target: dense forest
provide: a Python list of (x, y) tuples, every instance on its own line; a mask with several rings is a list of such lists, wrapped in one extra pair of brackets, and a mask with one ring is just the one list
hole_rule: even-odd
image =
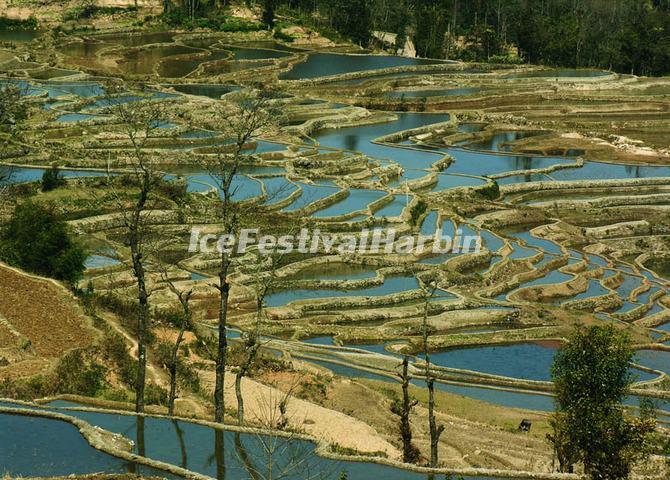
[(483, 61), (511, 60), (516, 53), (526, 62), (571, 67), (597, 67), (642, 75), (658, 75), (670, 72), (670, 0), (266, 0), (271, 3), (280, 4), (294, 11), (299, 11), (333, 27), (341, 33), (362, 44), (370, 42), (371, 31), (386, 31), (398, 34), (401, 41), (407, 36), (411, 37), (420, 56)]

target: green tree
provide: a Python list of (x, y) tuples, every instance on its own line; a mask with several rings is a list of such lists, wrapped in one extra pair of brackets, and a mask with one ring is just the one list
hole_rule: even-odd
[(622, 404), (633, 381), (629, 366), (634, 354), (630, 339), (626, 333), (609, 326), (577, 327), (564, 347), (557, 353), (552, 370), (556, 393), (556, 411), (552, 424), (554, 431), (549, 437), (555, 449), (563, 471), (571, 471), (573, 463), (582, 462), (586, 475), (595, 480), (622, 480), (628, 478), (633, 464), (645, 456), (645, 437), (654, 430), (655, 423), (653, 419), (633, 419), (626, 416)]
[(331, 21), (335, 29), (343, 35), (350, 37), (353, 41), (363, 46), (367, 46), (371, 40), (372, 20), (370, 9), (367, 1), (355, 0), (334, 0), (331, 8), (332, 16)]
[(275, 22), (274, 18), (275, 16), (276, 0), (264, 0), (263, 4), (262, 23), (270, 29), (274, 28)]
[(0, 257), (5, 261), (11, 264), (34, 273), (66, 281), (74, 285), (82, 276), (86, 256), (83, 249), (73, 238), (65, 222), (52, 210), (30, 202), (25, 202), (17, 207), (8, 223), (0, 234)]
[(65, 184), (65, 180), (61, 177), (61, 173), (58, 166), (55, 163), (51, 168), (44, 171), (41, 182), (41, 188), (43, 192), (47, 192), (53, 190), (62, 186)]

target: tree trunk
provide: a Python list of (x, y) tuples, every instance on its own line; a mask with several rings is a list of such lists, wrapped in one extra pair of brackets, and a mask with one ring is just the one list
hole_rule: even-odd
[(223, 253), (222, 260), (222, 268), (219, 275), (220, 285), (220, 305), (218, 335), (218, 345), (216, 363), (215, 403), (215, 422), (223, 423), (225, 412), (224, 392), (227, 345), (226, 327), (227, 325), (227, 308), (230, 289), (230, 286), (227, 280), (228, 262), (227, 255)]
[[(170, 388), (168, 400), (168, 415), (173, 417), (174, 413), (174, 405), (176, 396), (177, 378), (176, 363), (172, 363), (169, 368), (170, 378)], [(171, 360), (176, 362), (176, 359)]]
[(133, 267), (133, 273), (137, 280), (139, 308), (137, 322), (137, 343), (138, 367), (135, 388), (136, 401), (135, 402), (135, 409), (136, 413), (142, 413), (144, 410), (144, 396), (146, 377), (146, 331), (149, 315), (149, 310), (148, 295), (146, 287), (145, 274), (142, 256), (140, 249), (140, 241), (138, 233), (140, 222), (140, 214), (143, 209), (143, 205), (134, 215), (134, 221), (131, 226), (130, 237), (130, 244)]
[(184, 307), (185, 312), (184, 313), (185, 316), (177, 338), (172, 350), (169, 369), (170, 375), (170, 389), (168, 401), (168, 415), (174, 415), (174, 407), (177, 391), (177, 369), (179, 348), (183, 340), (186, 327), (190, 322), (189, 321), (190, 314), (188, 308), (188, 303)]
[(225, 454), (225, 445), (224, 432), (220, 429), (215, 429), (215, 452), (214, 452), (216, 464), (216, 480), (225, 480), (226, 475)]
[(430, 294), (426, 293), (422, 326), (422, 335), (425, 365), (425, 376), (429, 394), (428, 409), (430, 440), (430, 467), (437, 468), (438, 464), (438, 449), (439, 439), (444, 430), (444, 425), (437, 425), (435, 413), (434, 378), (431, 372), (431, 368), (429, 348), (429, 335), (428, 326), (429, 300), (434, 296), (437, 285)]
[(410, 377), (408, 371), (409, 361), (407, 355), (403, 358), (401, 379), (402, 383), (402, 405), (399, 413), (400, 419), (400, 430), (403, 447), (403, 462), (408, 463), (414, 463), (417, 459), (416, 450), (412, 442), (412, 433), (410, 421), (411, 409), (417, 404), (410, 399), (409, 390)]
[(438, 426), (434, 412), (435, 403), (434, 394), (434, 379), (430, 378), (427, 382), (429, 394), (429, 418), (430, 440), (431, 451), (430, 464), (432, 468), (438, 468), (438, 449), (439, 439), (445, 428), (443, 424)]
[(235, 383), (235, 388), (237, 400), (237, 415), (238, 425), (242, 426), (244, 423), (244, 401), (241, 390), (242, 373), (241, 371), (236, 374)]
[(137, 331), (138, 353), (138, 367), (136, 384), (135, 388), (136, 398), (135, 409), (136, 413), (143, 413), (144, 409), (144, 397), (146, 378), (146, 347), (145, 343), (146, 333), (146, 327), (148, 315), (148, 304), (144, 279), (137, 283), (142, 284), (139, 288), (140, 292), (140, 311), (138, 317)]

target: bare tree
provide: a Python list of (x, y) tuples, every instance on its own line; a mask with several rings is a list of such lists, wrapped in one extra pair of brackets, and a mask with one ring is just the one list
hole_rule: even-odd
[(144, 393), (145, 389), (147, 356), (146, 348), (147, 334), (150, 318), (149, 290), (147, 286), (147, 258), (149, 254), (149, 234), (148, 227), (150, 216), (152, 195), (164, 179), (164, 175), (152, 165), (145, 151), (146, 142), (155, 135), (166, 115), (164, 108), (157, 102), (148, 101), (132, 102), (119, 102), (113, 97), (114, 86), (110, 86), (105, 100), (108, 110), (115, 114), (123, 133), (130, 142), (129, 166), (131, 182), (138, 191), (127, 201), (118, 193), (112, 174), (108, 173), (107, 180), (118, 205), (131, 254), (131, 269), (136, 282), (138, 306), (136, 332), (138, 364), (135, 391), (136, 396), (135, 411), (141, 414), (144, 410)]
[(430, 440), (430, 466), (434, 468), (438, 467), (438, 449), (439, 439), (445, 428), (444, 425), (438, 425), (435, 414), (435, 404), (434, 385), (435, 379), (431, 371), (429, 348), (429, 330), (428, 321), (429, 305), (432, 298), (434, 298), (437, 288), (437, 284), (434, 280), (425, 285), (421, 284), (424, 295), (424, 311), (422, 323), (422, 334), (423, 352), (425, 364), (425, 376), (429, 394), (428, 409)]
[[(288, 406), (293, 397), (293, 391), (297, 385), (293, 385), (288, 391), (262, 398), (257, 418), (260, 425), (264, 430), (273, 430), (278, 429), (283, 431), (284, 435), (274, 435), (258, 434), (253, 437), (253, 442), (250, 446), (254, 448), (255, 454), (252, 458), (236, 445), (238, 455), (250, 477), (256, 480), (281, 480), (295, 478), (310, 480), (333, 478), (336, 465), (327, 466), (314, 452), (314, 448), (311, 444), (300, 439), (298, 434), (288, 428), (291, 423), (296, 424), (288, 415)], [(256, 464), (252, 461), (257, 458)]]
[(418, 401), (411, 399), (409, 392), (409, 386), (411, 379), (409, 372), (409, 360), (408, 356), (404, 356), (402, 364), (402, 369), (399, 375), (401, 381), (402, 391), (402, 400), (397, 400), (392, 404), (391, 411), (400, 417), (400, 433), (403, 446), (403, 462), (408, 463), (415, 463), (419, 458), (419, 451), (412, 441), (412, 430), (410, 420), (412, 410), (417, 405)]
[(190, 301), (193, 294), (193, 289), (183, 290), (178, 288), (170, 278), (168, 272), (164, 270), (162, 273), (163, 281), (178, 300), (180, 305), (181, 311), (178, 322), (178, 333), (174, 342), (171, 346), (170, 354), (166, 364), (170, 377), (170, 387), (168, 397), (168, 415), (174, 415), (174, 405), (177, 394), (178, 366), (179, 366), (179, 350), (184, 339), (185, 331), (192, 327), (192, 314), (190, 306)]
[[(243, 425), (244, 421), (244, 400), (241, 389), (242, 378), (248, 374), (257, 356), (261, 346), (261, 327), (264, 316), (265, 308), (264, 302), (266, 296), (277, 284), (276, 270), (284, 254), (277, 254), (275, 253), (265, 256), (258, 252), (256, 265), (253, 274), (255, 281), (254, 287), (256, 308), (254, 328), (249, 332), (245, 332), (243, 335), (244, 358), (236, 374), (235, 381), (235, 388), (237, 400), (237, 416), (239, 425)], [(269, 269), (263, 273), (264, 267), (267, 262)]]
[[(223, 131), (233, 142), (230, 149), (217, 155), (214, 161), (207, 162), (207, 167), (210, 175), (216, 183), (220, 192), (220, 203), (218, 212), (224, 234), (236, 239), (239, 228), (241, 210), (234, 200), (236, 189), (234, 181), (246, 156), (245, 149), (252, 138), (263, 130), (275, 124), (278, 114), (272, 107), (271, 97), (264, 92), (252, 91), (245, 91), (240, 93), (232, 104), (226, 104), (223, 110), (219, 112), (219, 119), (222, 123)], [(215, 410), (215, 421), (223, 423), (225, 411), (224, 389), (227, 358), (227, 339), (226, 335), (227, 319), (227, 311), (231, 286), (228, 280), (232, 257), (226, 249), (222, 249), (218, 274), (219, 280), (217, 287), (219, 291), (219, 330), (216, 360), (216, 374), (214, 398)]]

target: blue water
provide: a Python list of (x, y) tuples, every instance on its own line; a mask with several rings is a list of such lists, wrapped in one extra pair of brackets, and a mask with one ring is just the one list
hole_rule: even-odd
[(486, 184), (486, 180), (478, 178), (465, 176), (445, 174), (446, 173), (440, 173), (437, 178), (437, 183), (433, 190), (438, 191), (459, 187), (474, 187)]
[(84, 98), (99, 96), (105, 95), (105, 91), (99, 83), (89, 82), (70, 82), (66, 83), (54, 82), (38, 82), (30, 83), (24, 80), (4, 79), (0, 79), (0, 87), (10, 84), (15, 85), (21, 89), (22, 94), (29, 96), (47, 93), (48, 98), (56, 98), (72, 94)]
[(316, 212), (311, 216), (319, 218), (325, 218), (349, 214), (367, 209), (369, 204), (387, 195), (384, 191), (361, 189), (350, 189), (348, 197), (322, 210)]
[(343, 297), (351, 297), (384, 296), (406, 291), (418, 290), (420, 287), (415, 277), (388, 277), (383, 284), (357, 290), (312, 289), (286, 290), (270, 294), (266, 298), (266, 302), (269, 307), (276, 307), (285, 305), (293, 301)]
[(430, 361), (436, 365), (453, 368), (477, 371), (497, 375), (531, 380), (546, 381), (551, 380), (550, 371), (556, 349), (547, 347), (536, 343), (522, 343), (509, 345), (455, 349), (430, 354)]
[[(232, 432), (221, 432), (218, 442), (214, 429), (193, 423), (148, 417), (144, 422), (144, 443), (139, 444), (137, 434), (138, 428), (137, 419), (133, 416), (74, 411), (67, 411), (66, 413), (110, 431), (121, 434), (134, 441), (136, 453), (142, 451), (146, 457), (180, 466), (189, 470), (216, 478), (225, 470), (225, 477), (243, 480), (271, 475), (290, 480), (301, 480), (317, 474), (322, 478), (335, 479), (344, 469), (349, 479), (366, 480), (373, 477), (394, 480), (407, 479), (411, 480), (426, 479), (424, 475), (372, 463), (331, 461), (314, 455), (315, 445), (306, 441), (248, 434), (236, 434)], [(70, 447), (68, 443), (60, 441), (64, 451)], [(273, 467), (272, 475), (268, 467), (271, 463)], [(217, 455), (217, 446), (222, 454)], [(37, 427), (35, 434), (40, 435)], [(256, 472), (255, 477), (249, 472)]]
[[(234, 191), (234, 198), (237, 200), (243, 200), (259, 196), (262, 194), (260, 182), (253, 178), (243, 175), (238, 175), (234, 178), (231, 186)], [(205, 192), (210, 190), (213, 186), (222, 193), (218, 187), (218, 183), (208, 173), (190, 174), (184, 175), (188, 183), (188, 192)]]
[(527, 393), (514, 392), (503, 390), (461, 385), (447, 384), (436, 382), (435, 385), (436, 389), (501, 406), (507, 407), (549, 412), (554, 410), (554, 397), (547, 395), (542, 395)]
[[(0, 467), (4, 475), (20, 477), (41, 477), (64, 476), (75, 474), (86, 474), (99, 472), (112, 473), (126, 473), (134, 470), (128, 462), (98, 451), (89, 445), (75, 426), (65, 422), (51, 419), (14, 415), (0, 414)], [(143, 475), (157, 475), (161, 477), (175, 477), (144, 467), (139, 467)]]
[(524, 259), (532, 257), (538, 254), (537, 250), (531, 248), (525, 247), (515, 242), (511, 242), (513, 249), (512, 253), (509, 256), (509, 258), (514, 259)]
[(338, 192), (339, 189), (331, 181), (319, 181), (319, 184), (308, 184), (300, 182), (297, 182), (302, 191), (301, 195), (290, 205), (283, 210), (285, 211), (294, 211), (299, 210), (317, 201), (328, 197)]
[(104, 118), (98, 115), (77, 113), (68, 113), (57, 117), (56, 121), (62, 123), (74, 123)]
[(95, 269), (107, 267), (117, 265), (121, 263), (119, 260), (107, 256), (94, 254), (89, 256), (85, 261), (84, 266), (87, 269)]
[(620, 287), (616, 287), (616, 292), (621, 296), (623, 300), (629, 299), (633, 291), (642, 285), (643, 281), (641, 277), (632, 276), (624, 275), (624, 280)]
[[(441, 154), (412, 149), (393, 147), (371, 143), (376, 138), (403, 130), (413, 129), (432, 124), (448, 121), (450, 117), (446, 114), (397, 113), (398, 120), (387, 123), (336, 129), (327, 129), (315, 133), (314, 137), (321, 145), (336, 148), (357, 151), (375, 158), (392, 160), (400, 165), (406, 170), (426, 169), (441, 158)], [(407, 171), (403, 177), (409, 179), (423, 177), (426, 172), (414, 172), (413, 176)]]
[[(392, 201), (380, 209), (374, 212), (374, 217), (396, 217), (401, 215), (408, 202), (406, 195), (395, 195)], [(411, 197), (409, 199), (411, 202)]]
[(447, 170), (450, 173), (459, 173), (468, 175), (483, 176), (487, 176), (512, 171), (545, 168), (555, 165), (569, 163), (573, 163), (573, 160), (563, 158), (549, 157), (538, 157), (492, 154), (449, 147), (445, 147), (443, 150), (450, 154), (455, 160)]
[(424, 219), (421, 225), (420, 234), (426, 236), (433, 236), (437, 228), (438, 215), (437, 211), (431, 211)]
[(405, 91), (396, 91), (387, 93), (386, 96), (393, 98), (418, 98), (425, 97), (448, 96), (453, 96), (470, 95), (481, 92), (484, 89), (477, 87), (466, 87), (462, 88), (436, 89), (425, 90)]
[(666, 166), (639, 166), (602, 163), (589, 161), (584, 163), (582, 168), (555, 171), (549, 175), (556, 180), (595, 180), (614, 179), (637, 178), (662, 177), (670, 176), (670, 167)]
[(524, 232), (512, 233), (508, 234), (512, 237), (523, 240), (527, 245), (531, 247), (535, 247), (548, 253), (556, 255), (562, 255), (563, 253), (561, 247), (553, 241), (538, 238), (532, 235), (528, 230)]
[[(23, 183), (40, 181), (46, 169), (40, 168), (22, 168), (14, 168), (8, 169), (11, 171), (11, 175), (9, 179), (9, 183)], [(103, 172), (88, 171), (82, 170), (60, 170), (61, 177), (70, 178), (95, 177), (106, 176), (107, 174)], [(4, 167), (0, 167), (4, 171), (8, 170)]]
[(494, 234), (486, 230), (481, 230), (480, 234), (487, 249), (488, 249), (493, 253), (497, 252), (504, 246), (504, 242), (501, 238)]
[[(509, 143), (514, 141), (532, 136), (536, 136), (545, 132), (537, 131), (511, 131), (509, 132), (501, 132), (495, 133), (490, 136), (480, 140), (465, 140), (462, 144), (468, 148), (479, 150), (496, 152), (507, 151), (511, 151), (511, 147)], [(461, 145), (461, 142), (456, 144)]]
[(670, 351), (644, 350), (638, 350), (635, 355), (635, 362), (650, 368), (670, 374)]
[(549, 181), (552, 179), (547, 176), (543, 174), (528, 174), (526, 175), (518, 175), (508, 176), (501, 178), (496, 179), (496, 181), (499, 185), (503, 185), (521, 183), (538, 182), (545, 181)]
[(592, 254), (586, 254), (589, 263), (594, 264), (600, 267), (606, 267), (610, 264), (609, 263), (606, 259), (598, 255)]
[(118, 96), (104, 98), (101, 98), (90, 104), (85, 107), (82, 111), (89, 111), (102, 108), (108, 108), (129, 103), (138, 102), (147, 98), (135, 95), (122, 95)]
[(443, 62), (436, 60), (431, 60), (396, 56), (374, 55), (346, 55), (322, 53), (311, 53), (306, 61), (296, 65), (289, 71), (281, 74), (279, 78), (283, 80), (294, 80), (329, 76), (353, 72), (373, 70), (402, 66), (438, 64)]
[(541, 285), (554, 284), (562, 283), (570, 280), (575, 277), (572, 275), (566, 274), (559, 271), (550, 271), (544, 276), (539, 278), (522, 284), (519, 288), (523, 288), (537, 286)]
[(267, 197), (266, 203), (270, 204), (279, 202), (284, 200), (299, 189), (294, 183), (288, 181), (286, 177), (281, 176), (277, 177), (260, 178), (259, 180), (264, 184)]

